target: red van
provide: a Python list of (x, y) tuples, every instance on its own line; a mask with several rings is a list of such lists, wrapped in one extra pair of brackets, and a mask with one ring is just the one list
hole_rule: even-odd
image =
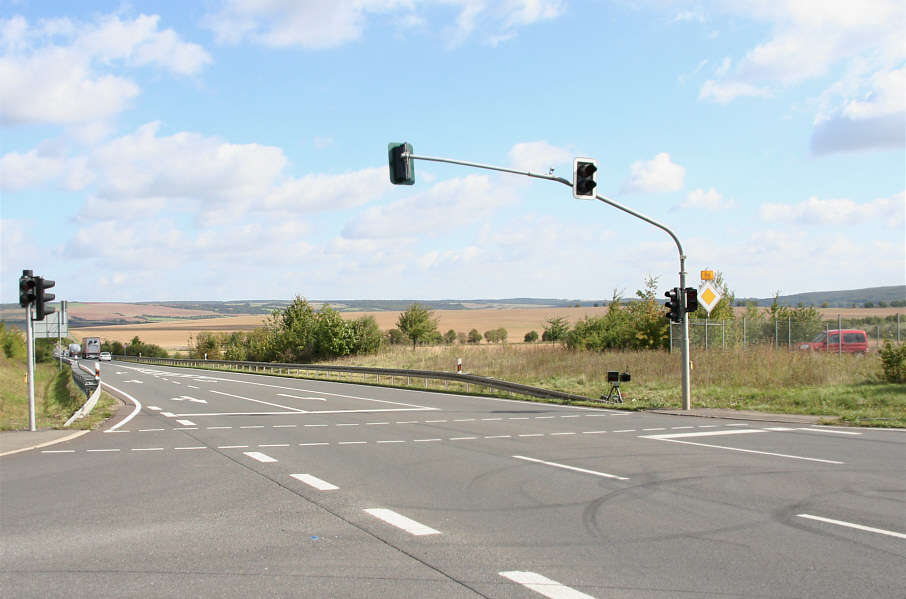
[[(863, 354), (868, 353), (868, 343), (867, 334), (864, 330), (848, 329), (841, 330), (830, 330), (820, 333), (809, 342), (798, 345), (800, 350), (806, 350), (838, 352), (857, 354)], [(841, 343), (841, 334), (842, 336), (842, 346)]]

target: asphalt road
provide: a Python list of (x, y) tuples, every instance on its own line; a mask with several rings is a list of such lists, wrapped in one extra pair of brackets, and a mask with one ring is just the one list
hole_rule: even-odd
[(903, 597), (906, 583), (906, 433), (622, 412), (243, 374), (104, 363), (103, 382), (134, 398), (106, 428), (60, 444), (7, 456), (0, 460), (0, 593), (12, 597), (164, 597), (525, 598), (580, 599), (696, 597), (847, 598)]

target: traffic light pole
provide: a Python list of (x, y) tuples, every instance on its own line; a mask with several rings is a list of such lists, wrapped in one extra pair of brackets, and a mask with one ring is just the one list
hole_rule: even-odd
[(34, 379), (35, 345), (32, 318), (32, 305), (30, 302), (25, 309), (27, 357), (26, 355), (27, 367), (27, 384), (29, 415), (29, 430), (33, 432), (36, 431), (35, 402)]
[[(691, 410), (691, 372), (689, 326), (689, 316), (686, 310), (686, 295), (684, 291), (679, 293), (680, 313), (682, 317), (681, 328), (682, 332), (681, 347), (682, 371), (682, 410)], [(604, 196), (594, 195), (596, 199), (648, 223), (666, 232), (673, 240), (677, 247), (680, 261), (679, 282), (679, 290), (686, 290), (686, 275), (685, 262), (686, 256), (679, 238), (669, 227), (645, 215)], [(442, 158), (416, 155), (409, 152), (403, 152), (402, 157), (408, 160), (422, 160), (447, 163), (521, 175), (558, 182), (572, 188), (574, 183), (566, 179), (549, 174), (542, 174), (471, 162)]]

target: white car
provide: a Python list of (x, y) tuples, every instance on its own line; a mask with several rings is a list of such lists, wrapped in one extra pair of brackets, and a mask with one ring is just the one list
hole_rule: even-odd
[(108, 352), (101, 352), (99, 356), (99, 360), (102, 361), (111, 361), (112, 357), (110, 353)]

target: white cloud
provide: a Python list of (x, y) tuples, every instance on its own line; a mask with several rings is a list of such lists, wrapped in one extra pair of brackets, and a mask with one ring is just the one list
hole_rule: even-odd
[[(567, 149), (555, 146), (543, 141), (514, 144), (509, 153), (510, 163), (514, 169), (534, 172), (546, 175), (551, 167), (559, 166), (572, 162), (572, 153)], [(568, 179), (571, 175), (565, 175)]]
[(108, 119), (125, 109), (141, 91), (135, 81), (114, 72), (121, 67), (156, 66), (184, 76), (196, 73), (212, 60), (199, 45), (181, 41), (171, 29), (158, 31), (158, 16), (141, 15), (130, 21), (116, 16), (101, 17), (95, 23), (84, 24), (65, 19), (46, 20), (30, 26), (21, 16), (0, 22), (0, 44), (8, 51), (0, 59), (0, 122), (9, 125), (35, 123), (80, 124)]
[(659, 153), (650, 161), (639, 160), (631, 165), (632, 175), (624, 182), (622, 192), (627, 193), (658, 193), (676, 191), (683, 188), (684, 184), (685, 168), (672, 162), (668, 153)]
[(719, 211), (728, 209), (732, 207), (733, 201), (725, 201), (722, 194), (712, 187), (712, 188), (706, 191), (703, 189), (698, 189), (691, 191), (688, 195), (687, 200), (680, 204), (680, 208), (693, 208), (711, 211)]
[[(373, 15), (393, 14), (393, 22), (403, 29), (419, 27), (435, 36), (439, 30), (448, 44), (456, 46), (473, 36), (477, 30), (491, 30), (483, 36), (491, 45), (512, 37), (515, 28), (559, 17), (563, 11), (563, 0), (508, 0), (488, 3), (483, 0), (443, 0), (437, 3), (417, 2), (413, 0), (334, 0), (330, 2), (315, 0), (275, 0), (255, 3), (244, 0), (224, 0), (219, 9), (205, 16), (205, 24), (213, 30), (219, 43), (237, 44), (247, 41), (268, 47), (295, 47), (318, 49), (337, 47), (361, 38)], [(447, 20), (454, 24), (447, 27), (432, 26), (422, 14), (438, 3), (458, 11), (455, 18)]]
[(734, 65), (729, 57), (701, 87), (699, 98), (725, 104), (741, 97), (776, 97), (781, 89), (815, 79), (833, 78), (819, 99), (812, 145), (813, 153), (819, 155), (840, 151), (855, 151), (903, 146), (904, 111), (903, 32), (906, 27), (906, 13), (900, 0), (864, 0), (857, 2), (846, 0), (795, 0), (787, 2), (729, 2), (715, 5), (716, 9), (769, 23), (772, 27), (771, 37), (752, 48)]
[(760, 88), (751, 84), (737, 81), (723, 82), (716, 81), (709, 79), (703, 84), (699, 94), (699, 99), (711, 99), (720, 104), (726, 104), (739, 97), (770, 97), (774, 94), (767, 88)]
[(41, 185), (63, 174), (67, 168), (64, 160), (57, 156), (48, 155), (36, 148), (22, 154), (15, 152), (11, 152), (0, 158), (0, 190), (8, 192), (13, 192)]
[(161, 123), (149, 123), (139, 128), (135, 133), (115, 139), (95, 149), (87, 160), (86, 167), (91, 170), (99, 183), (97, 195), (107, 200), (125, 203), (160, 198), (174, 202), (173, 209), (181, 209), (175, 202), (191, 201), (202, 215), (202, 220), (238, 217), (233, 211), (243, 209), (272, 192), (287, 161), (281, 149), (257, 144), (231, 144), (195, 133), (182, 132), (166, 137), (156, 136)]
[(377, 239), (426, 237), (440, 235), (458, 227), (463, 227), (489, 217), (499, 208), (516, 203), (511, 186), (497, 185), (486, 175), (471, 175), (441, 182), (427, 190), (389, 204), (368, 209), (356, 215), (346, 224), (342, 236), (356, 239)]
[(850, 226), (861, 225), (873, 221), (879, 221), (887, 228), (904, 228), (906, 216), (906, 191), (889, 198), (879, 198), (867, 203), (858, 203), (848, 199), (832, 199), (824, 200), (814, 197), (795, 205), (781, 204), (765, 204), (760, 209), (760, 215), (764, 220), (772, 222), (783, 222), (803, 226)]

